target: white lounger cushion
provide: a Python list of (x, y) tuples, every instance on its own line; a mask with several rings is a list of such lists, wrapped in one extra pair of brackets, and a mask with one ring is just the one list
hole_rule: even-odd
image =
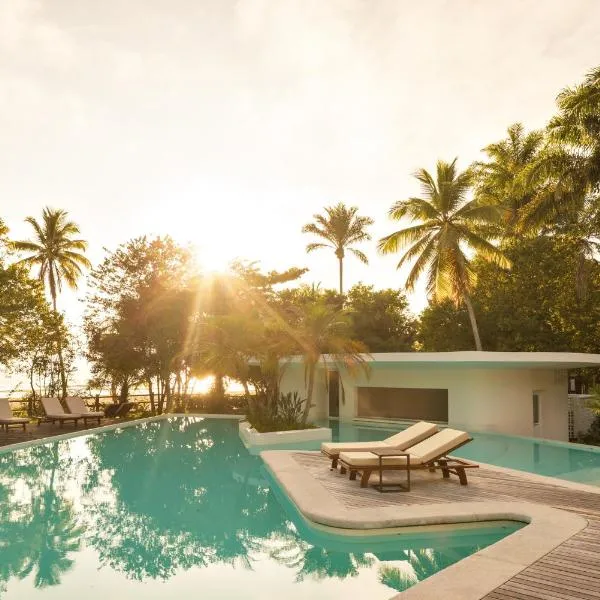
[(80, 417), (83, 415), (77, 414), (70, 414), (65, 412), (58, 398), (52, 397), (42, 397), (41, 401), (44, 411), (48, 417), (58, 419), (71, 419), (76, 417)]
[(13, 417), (9, 401), (7, 398), (2, 398), (0, 401), (0, 423), (27, 423), (29, 420), (26, 418)]
[(400, 450), (404, 450), (433, 435), (438, 431), (438, 427), (434, 424), (422, 421), (410, 426), (404, 430), (382, 441), (362, 442), (353, 442), (323, 443), (321, 447), (323, 451), (329, 454), (358, 451), (368, 452), (372, 449), (389, 448), (395, 448)]
[(75, 396), (77, 397), (66, 397), (65, 401), (69, 410), (73, 414), (80, 414), (84, 416), (93, 417), (104, 417), (104, 412), (89, 411), (84, 401), (81, 397)]
[(374, 450), (384, 448), (390, 448), (386, 441), (372, 441), (368, 442), (356, 442), (322, 443), (321, 448), (323, 451), (329, 454), (337, 454), (343, 452), (350, 452), (359, 451), (368, 452), (373, 449)]
[(412, 447), (416, 444), (430, 437), (439, 431), (438, 426), (432, 423), (421, 421), (390, 437), (385, 440), (388, 445), (394, 448), (401, 449)]
[[(426, 439), (409, 449), (411, 465), (419, 465), (427, 463), (434, 459), (445, 455), (463, 443), (469, 440), (470, 436), (465, 432), (452, 429), (445, 429), (440, 432)], [(349, 465), (359, 467), (377, 467), (379, 463), (379, 457), (369, 452), (342, 452), (339, 457), (342, 462)], [(406, 464), (406, 457), (383, 457), (382, 464), (390, 466), (398, 466)]]

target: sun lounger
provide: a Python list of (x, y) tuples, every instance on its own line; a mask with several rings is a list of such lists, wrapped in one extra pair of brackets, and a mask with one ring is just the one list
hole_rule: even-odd
[(72, 397), (66, 397), (65, 402), (70, 413), (81, 415), (86, 425), (88, 419), (97, 419), (98, 423), (100, 423), (102, 418), (104, 418), (105, 414), (104, 412), (94, 411), (89, 410), (83, 398), (76, 396)]
[(110, 404), (106, 407), (105, 411), (105, 415), (111, 418), (122, 417), (126, 416), (135, 405), (134, 403), (129, 402), (120, 403)]
[(14, 417), (11, 410), (9, 400), (6, 398), (2, 398), (0, 401), (0, 426), (8, 432), (9, 425), (14, 425), (21, 426), (25, 432), (26, 429), (26, 425), (29, 421), (29, 419), (25, 418)]
[(78, 414), (66, 413), (63, 408), (58, 398), (42, 397), (40, 400), (46, 417), (40, 417), (38, 420), (38, 426), (43, 421), (54, 423), (58, 422), (61, 428), (64, 422), (73, 421), (76, 426), (79, 419), (84, 419), (84, 415)]
[(410, 447), (433, 435), (439, 431), (438, 426), (428, 422), (422, 421), (412, 425), (400, 432), (381, 441), (363, 442), (322, 443), (321, 448), (321, 452), (332, 460), (331, 467), (334, 470), (337, 466), (339, 454), (342, 452), (369, 452), (373, 450), (386, 449), (405, 450)]
[[(466, 468), (477, 468), (478, 465), (456, 458), (448, 457), (449, 454), (473, 439), (465, 432), (447, 428), (407, 449), (406, 453), (410, 455), (410, 470), (429, 469), (431, 472), (441, 468), (444, 478), (448, 478), (452, 474), (457, 475), (462, 485), (467, 485)], [(348, 470), (350, 474), (350, 479), (355, 480), (357, 474), (361, 472), (361, 487), (367, 487), (372, 472), (379, 472), (379, 457), (369, 452), (343, 452), (338, 456), (342, 475)], [(382, 470), (407, 470), (407, 459), (404, 455), (399, 457), (382, 457)]]

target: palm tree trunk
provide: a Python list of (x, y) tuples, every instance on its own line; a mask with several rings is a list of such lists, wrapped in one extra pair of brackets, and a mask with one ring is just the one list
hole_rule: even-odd
[(465, 292), (463, 292), (463, 300), (467, 309), (474, 337), (477, 352), (478, 351), (482, 351), (482, 346), (477, 323), (474, 311), (469, 295)]
[(314, 364), (309, 365), (308, 373), (308, 377), (307, 396), (306, 403), (302, 417), (302, 424), (306, 425), (309, 414), (310, 408), (312, 403), (312, 399), (314, 387), (315, 372), (316, 368), (316, 364), (312, 363)]
[(339, 263), (339, 291), (340, 295), (343, 295), (343, 259), (342, 257), (338, 257)]
[[(58, 339), (58, 346), (57, 350), (59, 362), (59, 366), (61, 382), (62, 398), (64, 399), (67, 395), (67, 382), (66, 377), (63, 357), (62, 350), (62, 345), (60, 337)], [(57, 306), (56, 299), (56, 291), (54, 283), (54, 279), (52, 278), (50, 286), (54, 313), (58, 316)]]

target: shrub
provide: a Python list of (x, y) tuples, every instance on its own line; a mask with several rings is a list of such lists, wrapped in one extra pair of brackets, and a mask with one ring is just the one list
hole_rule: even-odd
[(306, 399), (302, 399), (298, 392), (289, 392), (286, 394), (280, 393), (278, 401), (274, 402), (270, 402), (264, 397), (259, 397), (253, 402), (249, 404), (247, 412), (247, 419), (253, 428), (260, 432), (283, 431), (312, 428), (315, 426), (302, 424), (302, 418)]
[(585, 434), (580, 436), (579, 441), (582, 443), (593, 445), (600, 445), (600, 415), (598, 415), (592, 423), (589, 429)]

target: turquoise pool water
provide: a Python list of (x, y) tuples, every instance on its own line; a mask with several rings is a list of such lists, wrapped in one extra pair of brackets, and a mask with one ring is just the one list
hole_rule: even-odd
[(261, 459), (248, 453), (239, 440), (236, 421), (175, 417), (102, 433), (92, 434), (0, 453), (0, 598), (7, 600), (83, 598), (87, 600), (143, 598), (272, 599), (321, 599), (352, 598), (385, 599), (518, 529), (518, 523), (498, 523), (483, 527), (473, 525), (375, 537), (336, 535), (307, 526), (264, 469)]
[[(472, 460), (539, 474), (600, 486), (600, 448), (596, 449), (577, 445), (486, 433), (472, 433), (473, 441), (454, 452), (454, 455)], [(332, 420), (328, 424), (332, 429), (334, 441), (365, 441), (385, 438), (398, 431), (400, 427), (365, 426), (352, 423), (342, 423)]]

